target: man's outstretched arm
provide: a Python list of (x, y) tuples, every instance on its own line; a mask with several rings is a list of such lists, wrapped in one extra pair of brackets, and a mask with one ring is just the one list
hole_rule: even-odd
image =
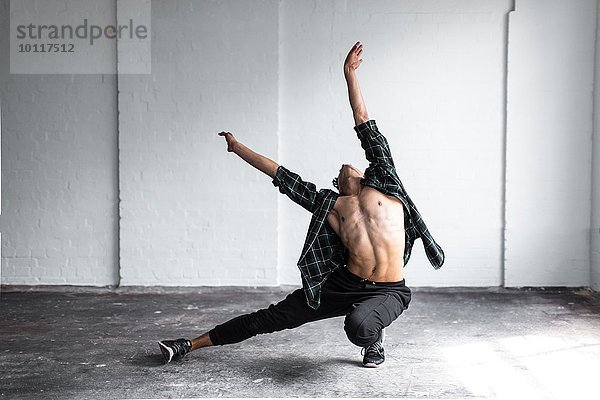
[(344, 75), (347, 83), (349, 99), (355, 122), (355, 127), (369, 120), (368, 114), (360, 88), (358, 79), (356, 75), (356, 70), (362, 62), (361, 56), (363, 47), (361, 43), (357, 42), (352, 48), (345, 59), (344, 66)]
[(228, 146), (227, 151), (235, 153), (237, 155), (252, 166), (266, 174), (272, 178), (274, 178), (279, 166), (276, 162), (262, 155), (255, 152), (240, 142), (229, 132), (220, 132), (219, 135), (225, 137)]
[(220, 132), (219, 135), (225, 137), (228, 146), (227, 150), (234, 153), (254, 167), (273, 178), (273, 184), (278, 188), (280, 192), (287, 195), (290, 199), (310, 212), (314, 212), (318, 205), (319, 197), (315, 184), (304, 180), (298, 175), (289, 170), (266, 157), (255, 152), (236, 140), (234, 136), (229, 132)]

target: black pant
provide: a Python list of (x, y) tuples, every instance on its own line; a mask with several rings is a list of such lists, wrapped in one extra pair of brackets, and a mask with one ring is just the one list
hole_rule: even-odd
[(240, 342), (256, 335), (287, 329), (295, 328), (308, 322), (345, 315), (344, 328), (348, 338), (354, 344), (361, 347), (369, 346), (377, 340), (379, 331), (392, 323), (409, 306), (411, 293), (404, 280), (397, 282), (371, 282), (351, 273), (345, 266), (332, 272), (322, 289), (320, 306), (316, 311), (308, 307), (303, 290), (298, 289), (291, 293), (283, 300), (264, 309), (237, 317), (217, 326), (208, 332), (213, 345), (222, 345)]

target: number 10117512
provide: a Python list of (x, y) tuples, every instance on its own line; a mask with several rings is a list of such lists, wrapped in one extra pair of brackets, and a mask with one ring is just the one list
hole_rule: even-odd
[(74, 44), (63, 44), (41, 43), (30, 44), (28, 43), (22, 43), (18, 45), (18, 51), (21, 53), (74, 53), (75, 49)]

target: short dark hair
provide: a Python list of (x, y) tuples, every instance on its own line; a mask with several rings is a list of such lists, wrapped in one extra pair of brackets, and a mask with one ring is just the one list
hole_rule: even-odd
[(335, 188), (339, 190), (339, 186), (338, 179), (337, 177), (332, 180), (332, 184)]

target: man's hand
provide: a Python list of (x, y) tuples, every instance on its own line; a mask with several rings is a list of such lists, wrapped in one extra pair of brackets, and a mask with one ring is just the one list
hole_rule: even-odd
[(223, 131), (218, 134), (220, 136), (224, 136), (226, 140), (227, 144), (227, 151), (229, 152), (233, 152), (234, 150), (235, 145), (238, 143), (236, 139), (232, 133), (224, 131)]
[(237, 141), (231, 132), (223, 131), (217, 134), (226, 138), (227, 144), (227, 152), (233, 152), (245, 161), (262, 172), (268, 175), (272, 178), (274, 178), (279, 166), (277, 163), (262, 155), (255, 152), (247, 147), (242, 143)]
[(348, 54), (345, 60), (344, 65), (344, 72), (346, 73), (351, 72), (357, 69), (362, 62), (362, 60), (360, 57), (362, 53), (363, 45), (358, 41), (352, 48)]
[(348, 54), (344, 63), (344, 74), (347, 84), (350, 104), (352, 109), (355, 122), (355, 127), (369, 120), (369, 118), (360, 88), (357, 75), (354, 72), (362, 62), (361, 57), (363, 45), (358, 41), (352, 48)]

